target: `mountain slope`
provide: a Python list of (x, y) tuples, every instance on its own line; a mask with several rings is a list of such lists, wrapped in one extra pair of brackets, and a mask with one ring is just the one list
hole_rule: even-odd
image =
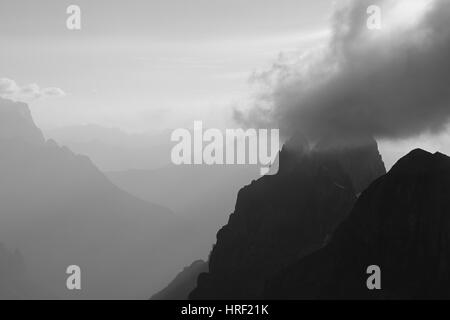
[(79, 154), (83, 154), (89, 157), (101, 171), (116, 171), (132, 169), (145, 169), (149, 170), (165, 166), (170, 163), (170, 154), (171, 144), (168, 138), (171, 133), (145, 134), (128, 134), (116, 128), (108, 128), (95, 125), (84, 125), (82, 126), (75, 126), (63, 127), (45, 131), (44, 133), (47, 138), (55, 140), (59, 144), (69, 147), (72, 151)]
[(167, 287), (162, 290), (151, 297), (151, 300), (186, 300), (190, 292), (196, 287), (197, 283), (197, 279), (200, 274), (208, 271), (208, 264), (202, 260), (198, 260), (193, 262), (190, 266), (186, 267), (171, 281)]
[[(69, 298), (136, 298), (138, 293), (162, 286), (166, 280), (177, 269), (168, 263), (174, 260), (172, 256), (182, 249), (169, 240), (168, 231), (175, 218), (169, 209), (140, 200), (117, 188), (95, 167), (87, 157), (74, 155), (69, 149), (60, 147), (52, 141), (45, 141), (40, 131), (33, 123), (30, 112), (25, 104), (0, 99), (0, 193), (0, 237), (9, 247), (18, 248), (28, 260), (33, 278), (57, 296)], [(66, 267), (75, 263), (81, 267), (83, 278), (83, 289), (78, 292), (66, 290)]]
[[(417, 148), (398, 161), (388, 173), (372, 183), (368, 189), (362, 193), (349, 216), (339, 227), (326, 247), (291, 265), (268, 283), (265, 293), (266, 298), (313, 299), (345, 299), (352, 298), (375, 299), (450, 299), (450, 293), (450, 186), (450, 158), (440, 153), (431, 154)], [(378, 265), (381, 270), (381, 290), (368, 290), (366, 284), (367, 277), (366, 270), (369, 265)]]

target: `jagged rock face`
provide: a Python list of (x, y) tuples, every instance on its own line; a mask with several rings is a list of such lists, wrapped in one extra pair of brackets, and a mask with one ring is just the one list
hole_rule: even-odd
[(385, 166), (379, 153), (376, 141), (372, 138), (367, 138), (357, 144), (354, 146), (343, 145), (340, 149), (335, 148), (325, 149), (324, 152), (336, 157), (346, 173), (348, 174), (352, 182), (355, 192), (358, 194), (365, 190), (375, 179), (385, 174), (386, 172)]
[[(211, 253), (209, 263), (209, 273), (199, 275), (198, 286), (191, 294), (190, 299), (256, 299), (262, 297), (265, 282), (267, 278), (303, 256), (323, 246), (326, 239), (350, 211), (356, 199), (357, 191), (350, 175), (346, 172), (355, 163), (359, 165), (368, 159), (374, 163), (381, 160), (375, 143), (368, 149), (375, 148), (375, 152), (363, 157), (357, 153), (311, 151), (304, 140), (296, 138), (284, 146), (279, 156), (280, 169), (277, 175), (263, 177), (240, 190), (237, 200), (235, 211), (230, 217), (228, 224), (217, 233), (217, 242)], [(347, 161), (361, 157), (361, 162)], [(381, 162), (377, 168), (385, 168)], [(361, 171), (365, 168), (362, 164)]]
[(151, 297), (151, 300), (184, 300), (188, 299), (189, 293), (196, 287), (197, 283), (197, 279), (200, 274), (208, 271), (208, 263), (202, 260), (197, 260), (189, 266), (184, 268), (167, 287), (162, 290)]
[[(450, 158), (439, 153), (431, 154), (422, 150), (415, 150), (397, 162), (389, 173), (375, 181), (359, 198), (348, 218), (341, 224), (326, 247), (300, 260), (269, 281), (265, 293), (265, 298), (302, 299), (319, 299), (323, 298), (340, 299), (356, 298), (373, 299), (426, 299), (431, 298), (446, 299), (450, 297)], [(381, 290), (368, 290), (366, 283), (368, 276), (366, 270), (369, 265), (378, 265), (381, 269)]]

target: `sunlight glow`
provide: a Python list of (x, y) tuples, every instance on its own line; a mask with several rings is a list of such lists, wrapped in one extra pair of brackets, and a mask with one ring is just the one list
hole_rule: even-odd
[(387, 10), (383, 10), (383, 28), (385, 27), (391, 31), (397, 28), (401, 29), (405, 28), (409, 28), (417, 24), (421, 19), (427, 11), (427, 10), (433, 2), (433, 0), (401, 0), (393, 2), (393, 7), (388, 8)]

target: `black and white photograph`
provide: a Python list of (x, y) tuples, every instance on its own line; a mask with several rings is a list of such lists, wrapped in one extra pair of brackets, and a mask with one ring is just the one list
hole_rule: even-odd
[(293, 307), (307, 301), (353, 300), (450, 300), (450, 0), (0, 0), (0, 300), (70, 300), (145, 301), (144, 307), (162, 305), (171, 311), (160, 319), (232, 319), (237, 316), (276, 320), (277, 303), (291, 301)]

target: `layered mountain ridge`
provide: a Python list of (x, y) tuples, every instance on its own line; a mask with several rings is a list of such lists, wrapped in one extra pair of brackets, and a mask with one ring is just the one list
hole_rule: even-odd
[[(157, 289), (176, 269), (177, 262), (172, 266), (166, 261), (178, 261), (172, 257), (177, 256), (183, 251), (175, 241), (171, 241), (169, 229), (175, 219), (171, 211), (163, 207), (139, 199), (117, 188), (99, 171), (87, 157), (73, 154), (68, 148), (59, 146), (51, 140), (46, 141), (34, 123), (27, 105), (0, 98), (0, 241), (12, 248), (18, 248), (27, 261), (31, 276), (56, 297), (69, 298), (143, 298), (151, 288)], [(82, 271), (82, 291), (69, 291), (66, 287), (66, 268), (73, 264), (79, 265)]]
[[(450, 158), (440, 153), (432, 154), (417, 148), (398, 161), (388, 173), (377, 180), (360, 196), (351, 213), (339, 227), (329, 242), (325, 247), (293, 264), (268, 281), (263, 297), (271, 299), (450, 299), (450, 197)], [(381, 273), (381, 290), (368, 290), (366, 281), (369, 276), (366, 272), (369, 265), (379, 266)]]

